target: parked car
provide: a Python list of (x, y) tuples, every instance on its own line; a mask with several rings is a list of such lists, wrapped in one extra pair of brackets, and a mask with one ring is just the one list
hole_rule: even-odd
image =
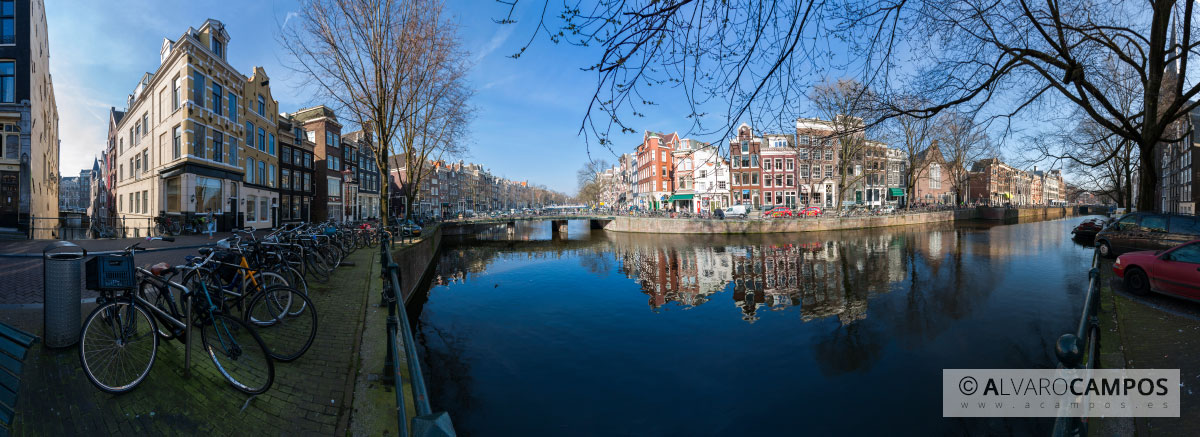
[(746, 205), (732, 205), (724, 209), (724, 216), (727, 218), (745, 218), (748, 216), (749, 210)]
[(821, 208), (814, 206), (810, 206), (800, 210), (797, 215), (802, 216), (811, 217), (820, 216), (823, 212)]
[(411, 220), (406, 220), (399, 225), (402, 236), (417, 236), (421, 235), (422, 228)]
[(1116, 276), (1123, 279), (1128, 291), (1135, 294), (1145, 294), (1151, 291), (1179, 296), (1195, 300), (1200, 298), (1200, 240), (1194, 240), (1167, 250), (1130, 252), (1119, 256), (1112, 266)]
[(784, 206), (779, 206), (767, 210), (762, 213), (762, 218), (770, 218), (791, 217), (793, 216), (793, 212), (791, 208)]
[(1089, 239), (1093, 238), (1108, 225), (1108, 220), (1101, 218), (1093, 218), (1084, 221), (1077, 225), (1071, 232), (1075, 238), (1084, 238)]
[(1095, 237), (1095, 242), (1103, 256), (1110, 258), (1126, 252), (1146, 250), (1164, 250), (1200, 237), (1200, 223), (1195, 216), (1141, 212), (1134, 212), (1123, 216), (1111, 225), (1098, 232)]

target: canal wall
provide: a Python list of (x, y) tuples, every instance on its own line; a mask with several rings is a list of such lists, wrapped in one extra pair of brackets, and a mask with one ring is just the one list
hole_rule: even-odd
[(406, 303), (413, 295), (416, 289), (421, 283), (424, 276), (433, 271), (442, 242), (443, 232), (443, 226), (434, 226), (425, 229), (422, 238), (414, 244), (393, 251), (392, 255), (400, 269), (400, 280), (403, 293), (403, 299)]
[(887, 227), (965, 220), (1012, 220), (1053, 219), (1075, 214), (1071, 208), (974, 208), (959, 210), (858, 217), (829, 217), (765, 220), (729, 220), (628, 217), (619, 216), (604, 226), (605, 230), (617, 232), (640, 233), (690, 234), (759, 234), (827, 231)]

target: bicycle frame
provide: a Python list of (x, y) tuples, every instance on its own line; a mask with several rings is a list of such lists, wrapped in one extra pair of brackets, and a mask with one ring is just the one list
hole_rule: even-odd
[[(186, 339), (190, 342), (193, 337), (191, 332), (192, 328), (194, 305), (187, 305), (185, 321), (181, 321), (144, 299), (137, 293), (130, 293), (135, 302), (149, 309), (159, 320), (168, 322), (175, 326), (184, 330)], [(155, 288), (160, 294), (165, 292), (170, 295), (170, 287), (180, 290), (183, 298), (190, 298), (191, 293), (186, 287), (167, 278), (162, 278), (141, 267), (136, 267), (136, 270), (144, 280), (155, 282)], [(191, 349), (190, 345), (185, 348), (185, 374), (190, 375), (191, 364), (190, 366)], [(175, 303), (169, 299), (173, 312)]]

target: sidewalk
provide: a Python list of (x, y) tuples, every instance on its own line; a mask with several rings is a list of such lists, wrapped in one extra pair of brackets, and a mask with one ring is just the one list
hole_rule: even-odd
[[(77, 347), (52, 350), (38, 343), (27, 358), (13, 426), (14, 435), (195, 435), (200, 433), (222, 435), (344, 435), (347, 429), (360, 339), (367, 301), (379, 297), (370, 293), (372, 282), (378, 282), (378, 249), (364, 248), (347, 258), (357, 266), (340, 268), (326, 284), (311, 282), (309, 295), (318, 311), (318, 333), (308, 353), (293, 363), (276, 363), (276, 379), (270, 391), (252, 399), (229, 386), (197, 345), (192, 348), (192, 376), (183, 376), (184, 345), (174, 340), (160, 342), (156, 361), (148, 378), (139, 387), (122, 395), (108, 395), (93, 387), (81, 371)], [(2, 309), (0, 320), (39, 335), (42, 330), (40, 309)], [(91, 305), (85, 305), (84, 311), (91, 311)]]
[[(19, 241), (0, 241), (0, 309), (40, 305), (43, 301), (43, 269), (41, 256), (44, 249), (57, 240), (21, 240)], [(174, 242), (156, 241), (147, 241), (143, 238), (77, 240), (72, 242), (80, 246), (90, 254), (103, 251), (117, 251), (140, 241), (140, 247), (155, 249), (147, 252), (140, 252), (136, 255), (137, 265), (146, 266), (162, 261), (174, 264), (183, 264), (185, 256), (197, 254), (197, 247), (215, 243), (218, 239), (234, 235), (231, 233), (217, 233), (211, 241), (206, 235), (194, 235), (178, 236)], [(95, 293), (84, 288), (81, 296), (85, 299), (96, 297)], [(82, 285), (84, 273), (81, 268), (80, 279)]]
[(1101, 368), (1141, 368), (1180, 369), (1181, 385), (1180, 418), (1093, 419), (1096, 425), (1089, 430), (1091, 435), (1127, 435), (1134, 432), (1138, 435), (1194, 435), (1200, 427), (1200, 364), (1200, 310), (1200, 304), (1162, 295), (1137, 296), (1126, 293), (1122, 284), (1112, 275), (1110, 262), (1102, 263), (1101, 311), (1099, 315), (1101, 326)]

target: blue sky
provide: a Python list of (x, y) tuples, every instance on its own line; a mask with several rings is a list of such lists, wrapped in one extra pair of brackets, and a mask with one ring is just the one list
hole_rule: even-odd
[[(90, 165), (105, 143), (108, 108), (121, 108), (142, 74), (157, 69), (159, 48), (163, 38), (177, 39), (188, 27), (199, 27), (208, 17), (223, 21), (231, 37), (228, 54), (231, 64), (246, 74), (255, 66), (263, 66), (272, 79), (272, 92), (285, 112), (321, 103), (300, 87), (300, 78), (286, 67), (291, 61), (278, 42), (278, 30), (300, 6), (297, 0), (175, 2), (156, 0), (112, 0), (104, 1), (47, 1), (51, 51), (51, 66), (60, 116), (61, 172), (71, 176)], [(509, 7), (493, 0), (446, 0), (447, 10), (459, 22), (461, 38), (474, 66), (467, 77), (477, 92), (470, 103), (478, 109), (467, 138), (462, 138), (470, 150), (464, 161), (481, 163), (499, 176), (541, 184), (572, 195), (577, 190), (575, 173), (588, 158), (589, 149), (578, 130), (597, 82), (596, 75), (579, 69), (597, 61), (600, 49), (554, 44), (541, 34), (519, 60), (510, 58), (530, 38), (543, 3), (520, 1), (514, 25), (498, 25), (492, 20), (504, 17)], [(677, 89), (652, 89), (647, 97), (659, 105), (645, 110), (645, 119), (625, 118), (639, 132), (614, 136), (616, 151), (631, 152), (640, 142), (643, 129), (689, 135), (688, 110)], [(700, 111), (710, 113), (705, 128), (722, 126), (725, 105), (716, 102)], [(614, 154), (592, 141), (591, 158), (615, 162)], [(546, 15), (553, 17), (559, 14), (553, 1)], [(713, 141), (717, 138), (691, 135), (700, 140)]]
[[(145, 0), (116, 0), (101, 2), (47, 2), (51, 52), (51, 66), (60, 117), (60, 135), (62, 142), (61, 170), (64, 175), (75, 175), (80, 169), (89, 168), (105, 142), (109, 107), (121, 109), (142, 74), (157, 69), (159, 48), (163, 38), (175, 38), (210, 17), (223, 21), (232, 38), (228, 52), (231, 64), (246, 74), (255, 66), (263, 66), (272, 78), (272, 91), (284, 112), (323, 102), (310, 100), (295, 74), (286, 68), (290, 61), (276, 39), (278, 28), (299, 5), (295, 0), (172, 2)], [(501, 26), (491, 21), (506, 14), (505, 6), (489, 0), (447, 1), (448, 11), (458, 17), (463, 44), (475, 64), (468, 78), (477, 91), (472, 104), (478, 109), (468, 141), (470, 153), (464, 160), (481, 163), (498, 175), (538, 183), (572, 194), (576, 190), (575, 171), (588, 159), (584, 140), (577, 132), (595, 84), (595, 77), (578, 69), (593, 61), (594, 51), (568, 46), (557, 46), (541, 38), (518, 60), (508, 58), (529, 38), (538, 9), (523, 7), (518, 24)], [(643, 128), (672, 131), (685, 128), (682, 117), (647, 121)], [(640, 141), (640, 134), (622, 137), (620, 146), (631, 151)], [(596, 157), (614, 161), (609, 151), (592, 147)]]

